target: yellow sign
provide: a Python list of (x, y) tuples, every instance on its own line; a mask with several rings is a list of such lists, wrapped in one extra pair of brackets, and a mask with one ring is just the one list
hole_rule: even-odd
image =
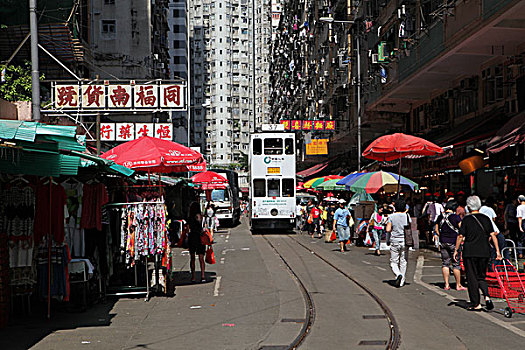
[(329, 139), (312, 139), (310, 144), (306, 144), (306, 155), (327, 155), (328, 153), (328, 145)]
[(282, 173), (280, 171), (280, 167), (268, 167), (267, 169), (267, 173), (270, 174), (278, 174)]

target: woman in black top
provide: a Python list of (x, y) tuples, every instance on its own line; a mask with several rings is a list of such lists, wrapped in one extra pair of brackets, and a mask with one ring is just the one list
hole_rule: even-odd
[(486, 215), (479, 213), (481, 202), (478, 196), (471, 196), (467, 198), (467, 206), (471, 214), (465, 216), (461, 224), (455, 247), (454, 255), (454, 259), (457, 259), (458, 251), (461, 243), (464, 242), (462, 254), (467, 277), (469, 297), (472, 305), (466, 309), (470, 311), (481, 311), (482, 307), (480, 303), (480, 298), (479, 289), (481, 289), (485, 297), (486, 310), (492, 310), (494, 306), (489, 296), (487, 283), (485, 279), (490, 257), (490, 252), (489, 239), (492, 239), (496, 252), (496, 260), (503, 260), (498, 245), (497, 234), (494, 230), (490, 220)]
[(195, 267), (196, 253), (198, 256), (201, 269), (201, 282), (205, 282), (205, 262), (204, 258), (206, 246), (201, 243), (202, 225), (203, 217), (201, 211), (200, 206), (198, 202), (193, 202), (190, 207), (188, 220), (189, 228), (188, 243), (190, 255), (190, 265), (192, 277), (192, 282), (195, 282)]

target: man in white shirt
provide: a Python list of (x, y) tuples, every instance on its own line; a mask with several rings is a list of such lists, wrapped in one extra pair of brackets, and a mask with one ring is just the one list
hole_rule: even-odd
[[(521, 194), (518, 198), (518, 202), (521, 204), (517, 207), (516, 213), (518, 213), (516, 215), (518, 219), (519, 230), (518, 235), (518, 244), (517, 242), (518, 247), (523, 247), (525, 239), (525, 196)], [(519, 258), (523, 258), (523, 250), (520, 250)]]

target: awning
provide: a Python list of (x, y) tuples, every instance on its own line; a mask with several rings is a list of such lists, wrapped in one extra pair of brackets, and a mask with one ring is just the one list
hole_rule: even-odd
[(511, 119), (501, 128), (497, 131), (496, 135), (490, 141), (488, 145), (487, 152), (493, 154), (500, 152), (508, 147), (512, 145), (517, 145), (525, 143), (525, 112), (522, 112)]
[(329, 161), (326, 161), (326, 162), (318, 164), (310, 168), (309, 168), (297, 173), (297, 175), (305, 177), (308, 177), (313, 175), (321, 171), (326, 168), (329, 164)]

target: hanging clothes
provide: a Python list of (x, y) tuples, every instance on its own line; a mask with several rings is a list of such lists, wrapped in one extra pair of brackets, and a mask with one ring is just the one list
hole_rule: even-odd
[[(65, 231), (64, 226), (64, 216), (66, 201), (66, 195), (63, 187), (54, 183), (42, 184), (37, 186), (36, 193), (34, 229), (34, 235), (35, 245), (38, 245), (49, 233), (50, 228), (53, 238), (54, 242), (60, 244), (64, 242)], [(51, 204), (50, 201), (50, 191), (51, 193)]]
[(80, 227), (82, 211), (83, 184), (76, 181), (72, 183), (66, 181), (61, 184), (65, 191), (67, 200), (65, 215), (65, 240), (70, 248), (72, 257), (85, 257), (85, 248), (84, 229)]
[(80, 227), (84, 229), (97, 229), (98, 231), (102, 231), (102, 206), (108, 203), (109, 198), (106, 187), (103, 183), (87, 184), (87, 183), (83, 185), (82, 213), (81, 218)]
[[(70, 290), (68, 265), (71, 259), (68, 247), (66, 244), (59, 244), (53, 243), (51, 249), (51, 296), (59, 300), (69, 301)], [(38, 293), (42, 298), (46, 298), (48, 294), (49, 268), (49, 250), (48, 243), (44, 241), (38, 248), (36, 260), (38, 273)]]

